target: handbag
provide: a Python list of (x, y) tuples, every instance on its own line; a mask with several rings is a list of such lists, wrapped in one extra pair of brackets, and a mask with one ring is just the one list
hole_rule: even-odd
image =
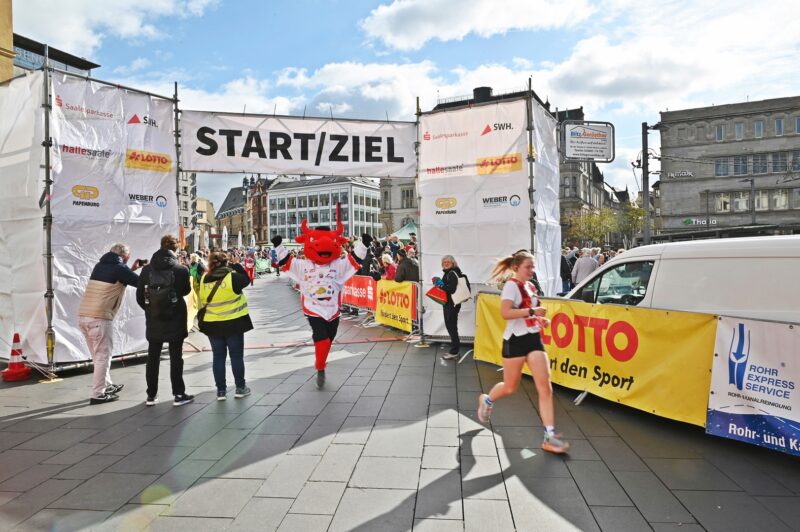
[(447, 293), (441, 288), (437, 286), (433, 286), (432, 288), (427, 291), (425, 295), (431, 299), (435, 302), (441, 305), (445, 305), (447, 302)]
[(217, 280), (206, 300), (204, 305), (197, 311), (198, 325), (202, 326), (207, 306), (210, 302), (214, 296), (221, 283), (224, 277)]
[(451, 296), (454, 304), (458, 305), (466, 301), (472, 297), (469, 285), (466, 276), (458, 276), (458, 280), (456, 290)]

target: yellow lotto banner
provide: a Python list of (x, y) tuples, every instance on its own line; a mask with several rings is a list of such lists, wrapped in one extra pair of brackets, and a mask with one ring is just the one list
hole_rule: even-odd
[(185, 296), (185, 300), (187, 305), (187, 330), (191, 331), (194, 326), (195, 316), (196, 318), (198, 307), (198, 294), (192, 289), (189, 294)]
[[(552, 324), (541, 333), (550, 361), (552, 382), (577, 390), (586, 390), (595, 395), (664, 417), (705, 427), (717, 322), (713, 315), (585, 303), (573, 300), (545, 299), (542, 303)], [(500, 296), (495, 294), (479, 294), (477, 305), (474, 359), (502, 365), (502, 338), (506, 323), (500, 314)]]
[(375, 316), (375, 321), (407, 332), (412, 332), (412, 321), (416, 318), (415, 313), (416, 306), (415, 289), (416, 284), (411, 282), (399, 282), (384, 280), (379, 280), (377, 284), (377, 298)]

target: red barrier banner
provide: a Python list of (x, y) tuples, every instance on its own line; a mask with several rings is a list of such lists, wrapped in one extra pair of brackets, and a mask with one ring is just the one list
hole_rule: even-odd
[(356, 275), (346, 282), (343, 289), (343, 303), (349, 305), (360, 308), (367, 309), (374, 311), (376, 306), (377, 282), (369, 276), (362, 276)]

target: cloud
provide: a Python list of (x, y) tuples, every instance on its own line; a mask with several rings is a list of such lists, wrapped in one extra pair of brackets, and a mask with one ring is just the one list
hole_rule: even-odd
[(400, 50), (419, 50), (430, 40), (437, 39), (444, 42), (464, 39), (467, 35), (474, 34), (485, 38), (515, 30), (531, 30), (550, 29), (573, 26), (588, 18), (595, 9), (585, 0), (494, 0), (490, 2), (478, 0), (394, 0), (391, 4), (382, 5), (375, 9), (360, 24), (369, 39), (382, 41), (386, 46)]
[(30, 0), (15, 3), (13, 13), (15, 32), (43, 42), (76, 56), (91, 57), (100, 47), (104, 39), (110, 36), (125, 39), (144, 39), (149, 40), (161, 38), (166, 34), (158, 25), (159, 19), (167, 18), (201, 17), (208, 9), (216, 5), (217, 0), (115, 0), (108, 7), (93, 0)]
[(136, 72), (140, 71), (148, 67), (151, 63), (148, 59), (144, 58), (137, 58), (128, 65), (119, 66), (113, 70), (114, 73), (126, 75)]

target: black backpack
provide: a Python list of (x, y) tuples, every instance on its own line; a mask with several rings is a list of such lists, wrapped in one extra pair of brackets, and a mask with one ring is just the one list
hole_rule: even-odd
[(177, 295), (174, 287), (175, 281), (174, 271), (171, 268), (166, 270), (160, 270), (150, 269), (148, 282), (145, 286), (145, 306), (149, 311), (151, 317), (158, 318), (171, 318), (175, 312), (177, 300)]

